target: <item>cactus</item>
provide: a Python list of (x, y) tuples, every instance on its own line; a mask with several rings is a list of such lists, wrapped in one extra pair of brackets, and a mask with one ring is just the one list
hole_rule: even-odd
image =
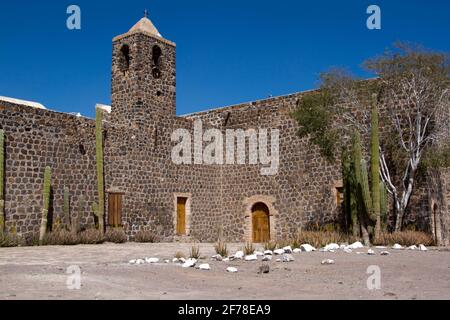
[(65, 221), (66, 226), (70, 231), (71, 227), (70, 208), (70, 192), (68, 187), (66, 186), (64, 187), (63, 204), (63, 213)]
[[(95, 201), (92, 205), (92, 209), (95, 217), (96, 215), (97, 219), (98, 221), (99, 219), (98, 220), (99, 216), (99, 207), (97, 203)], [(99, 224), (96, 224), (96, 228), (100, 227), (99, 226)]]
[(379, 239), (381, 235), (381, 209), (380, 186), (380, 174), (379, 176), (380, 169), (379, 156), (380, 158), (379, 150), (380, 146), (379, 137), (379, 127), (378, 118), (377, 101), (378, 97), (377, 93), (372, 95), (371, 114), (371, 145), (370, 143), (371, 151), (370, 155), (371, 167), (371, 182), (372, 204), (372, 211), (373, 217), (376, 221), (375, 230), (375, 238)]
[(104, 182), (103, 175), (104, 171), (103, 166), (103, 145), (102, 122), (102, 113), (101, 109), (96, 109), (96, 151), (97, 171), (98, 193), (98, 206), (97, 210), (98, 224), (99, 230), (103, 236), (104, 230)]
[(352, 227), (353, 234), (355, 237), (359, 236), (359, 226), (356, 207), (355, 179), (351, 160), (348, 153), (344, 151), (342, 154), (342, 173), (343, 177), (344, 197), (344, 210), (346, 221), (350, 221), (347, 224), (348, 227)]
[(78, 206), (78, 210), (77, 211), (73, 217), (72, 222), (72, 231), (76, 233), (78, 233), (80, 230), (80, 217), (82, 217), (84, 213), (85, 207), (85, 203), (83, 195), (80, 195), (79, 198)]
[(43, 202), (42, 213), (40, 231), (39, 237), (39, 241), (41, 244), (43, 240), (47, 229), (47, 219), (50, 202), (50, 195), (51, 173), (51, 169), (48, 165), (45, 169), (44, 175), (43, 192)]
[(363, 159), (362, 158), (360, 165), (360, 179), (358, 182), (361, 188), (361, 194), (365, 209), (371, 220), (373, 220), (373, 213), (372, 200), (371, 193), (368, 180), (367, 164), (365, 160)]
[(4, 155), (4, 130), (0, 130), (0, 235), (2, 235), (4, 231), (5, 224), (4, 215), (4, 178), (5, 180), (4, 173), (4, 166), (5, 162)]

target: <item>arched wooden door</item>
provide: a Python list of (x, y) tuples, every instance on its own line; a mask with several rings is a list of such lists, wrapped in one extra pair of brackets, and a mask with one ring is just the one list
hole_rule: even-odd
[(269, 211), (268, 207), (263, 203), (256, 203), (252, 209), (252, 224), (253, 242), (258, 243), (266, 242), (270, 240), (270, 230)]

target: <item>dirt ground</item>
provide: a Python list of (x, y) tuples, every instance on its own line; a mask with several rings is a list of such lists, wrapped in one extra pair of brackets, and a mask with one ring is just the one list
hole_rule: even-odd
[[(388, 249), (391, 254), (387, 256), (380, 256), (381, 249), (375, 249), (377, 255), (367, 256), (367, 248), (354, 250), (351, 254), (339, 250), (335, 253), (317, 252), (293, 254), (295, 262), (269, 262), (270, 272), (266, 274), (256, 273), (263, 262), (259, 261), (250, 262), (242, 261), (219, 262), (209, 259), (214, 253), (213, 244), (200, 244), (200, 253), (206, 257), (199, 261), (209, 263), (212, 270), (206, 271), (190, 268), (182, 268), (179, 264), (167, 263), (135, 265), (127, 264), (130, 259), (149, 257), (157, 257), (161, 259), (172, 259), (177, 250), (188, 254), (191, 245), (175, 243), (141, 244), (134, 243), (98, 245), (58, 246), (13, 248), (0, 248), (0, 299), (209, 299), (450, 299), (450, 251), (431, 249), (426, 252)], [(372, 265), (379, 266), (381, 273), (381, 289), (372, 291), (367, 288), (367, 268)], [(68, 289), (66, 282), (68, 278), (67, 267), (77, 264), (81, 269), (81, 288), (77, 290)], [(321, 265), (321, 260), (330, 258), (336, 261), (334, 265)], [(242, 244), (229, 244), (229, 250), (234, 253)], [(239, 272), (235, 273), (225, 272), (228, 266), (238, 267)]]

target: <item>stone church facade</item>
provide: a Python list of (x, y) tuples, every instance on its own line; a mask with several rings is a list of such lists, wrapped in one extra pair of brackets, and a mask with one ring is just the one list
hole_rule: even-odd
[[(181, 116), (176, 116), (176, 44), (162, 37), (149, 19), (145, 17), (126, 33), (113, 39), (112, 69), (112, 104), (110, 110), (103, 108), (105, 189), (106, 201), (106, 225), (111, 223), (110, 207), (113, 202), (121, 223), (131, 240), (138, 230), (149, 229), (166, 241), (181, 240), (216, 241), (219, 234), (229, 241), (253, 241), (260, 231), (264, 233), (263, 240), (287, 238), (312, 225), (340, 222), (342, 181), (340, 164), (330, 164), (304, 139), (300, 139), (296, 134), (298, 128), (291, 115), (302, 92)], [(42, 202), (43, 169), (48, 165), (52, 167), (52, 217), (62, 216), (64, 185), (70, 188), (72, 211), (78, 210), (83, 202), (81, 222), (83, 227), (93, 226), (92, 202), (98, 201), (95, 150), (95, 120), (44, 109), (16, 100), (0, 98), (0, 128), (5, 130), (5, 219), (7, 227), (15, 227), (19, 233), (26, 235), (38, 232)], [(216, 128), (220, 130), (258, 128), (279, 129), (279, 167), (277, 175), (260, 175), (261, 164), (225, 164), (217, 165), (187, 164), (177, 165), (170, 159), (174, 143), (170, 137), (177, 128), (193, 129), (194, 121), (200, 119), (205, 128)], [(450, 169), (440, 172), (420, 185), (412, 202), (412, 212), (407, 217), (422, 230), (433, 232), (441, 244), (448, 244), (450, 201)], [(255, 223), (264, 225), (261, 230), (255, 230)]]

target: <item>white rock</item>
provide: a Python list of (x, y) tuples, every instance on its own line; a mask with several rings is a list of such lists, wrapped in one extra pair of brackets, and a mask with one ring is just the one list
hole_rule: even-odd
[(335, 264), (335, 261), (331, 259), (324, 259), (326, 260), (322, 260), (321, 264), (324, 265), (328, 265)]
[(284, 250), (282, 249), (277, 249), (273, 251), (276, 255), (279, 255), (284, 254)]
[(347, 253), (352, 253), (352, 249), (346, 247), (342, 250)]
[(227, 257), (228, 258), (225, 258), (221, 261), (227, 262), (231, 260)]
[(397, 243), (393, 245), (392, 248), (393, 249), (402, 249), (403, 247), (399, 244)]
[(157, 258), (145, 258), (145, 261), (148, 263), (158, 263), (159, 261), (159, 259)]
[(354, 249), (362, 248), (364, 247), (362, 243), (358, 241), (351, 244), (352, 245), (347, 246), (347, 248)]
[(416, 250), (419, 248), (415, 245), (411, 245), (413, 246), (410, 246), (406, 249), (409, 250)]
[(278, 258), (277, 257), (276, 262), (281, 262), (282, 260)]
[(361, 252), (356, 252), (357, 255), (358, 253), (358, 255), (363, 253)]
[(272, 256), (270, 255), (265, 255), (262, 260), (263, 261), (271, 261), (272, 260)]
[(284, 254), (283, 257), (283, 262), (291, 262), (295, 260), (291, 254)]
[(245, 261), (254, 261), (258, 259), (256, 254), (251, 254), (253, 255), (249, 255), (245, 256)]
[(199, 265), (198, 269), (199, 268), (201, 270), (209, 270), (211, 269), (209, 264), (205, 263), (207, 264), (203, 264)]
[(221, 255), (217, 254), (215, 255), (214, 255), (210, 258), (213, 260), (218, 261), (222, 261), (223, 259)]
[(136, 262), (136, 264), (143, 264), (146, 262), (142, 259), (137, 259)]
[(382, 255), (388, 255), (391, 254), (387, 251), (383, 251), (379, 254)]
[(384, 246), (377, 246), (374, 248), (381, 249), (386, 249), (386, 247)]
[(177, 258), (173, 258), (172, 261), (174, 263), (178, 263), (180, 260)]
[(167, 259), (163, 261), (166, 263), (170, 263), (170, 260)]
[(371, 249), (368, 249), (367, 254), (370, 255), (375, 255), (375, 251)]
[(241, 259), (244, 257), (244, 252), (242, 251), (238, 251), (234, 254), (234, 258)]
[(294, 250), (293, 248), (293, 253), (300, 253), (302, 250), (299, 248), (295, 248)]
[(182, 257), (178, 259), (180, 260), (179, 261), (182, 263), (183, 263), (187, 260), (186, 259)]
[(292, 247), (291, 246), (287, 246), (283, 248), (285, 254), (286, 253), (292, 253)]
[(253, 253), (257, 256), (264, 256), (264, 253), (260, 251), (256, 251)]
[(136, 264), (136, 259), (132, 259), (134, 260), (130, 260), (129, 263), (130, 264)]
[(184, 268), (187, 268), (194, 267), (197, 261), (196, 259), (191, 258), (187, 260), (183, 263), (182, 267)]
[(233, 273), (238, 272), (238, 269), (234, 267), (229, 267), (225, 270), (228, 272)]
[(428, 249), (422, 244), (419, 245), (419, 250), (422, 251), (427, 251)]
[(312, 246), (309, 244), (302, 244), (301, 247), (302, 251), (309, 252), (316, 251), (316, 249)]
[(271, 250), (265, 250), (264, 253), (264, 255), (273, 255), (273, 251)]
[(336, 250), (340, 248), (340, 246), (339, 245), (335, 243), (333, 243), (326, 245), (323, 249), (325, 250), (323, 251), (327, 251)]

